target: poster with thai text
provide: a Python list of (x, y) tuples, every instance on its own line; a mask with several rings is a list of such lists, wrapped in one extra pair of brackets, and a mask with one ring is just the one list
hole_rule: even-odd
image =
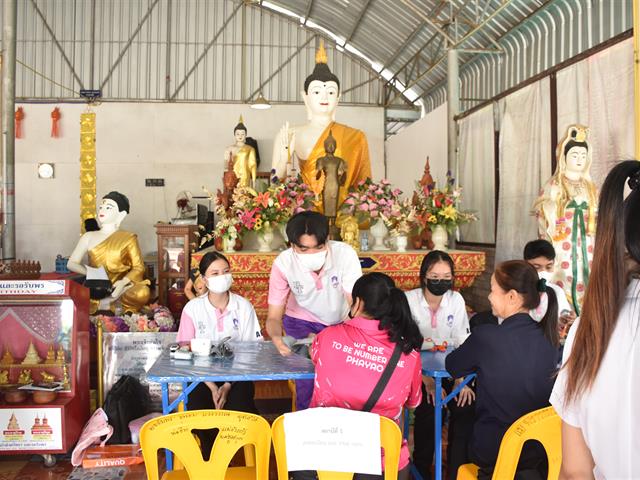
[(6, 407), (0, 410), (0, 450), (62, 450), (62, 432), (61, 409), (55, 408), (18, 408), (14, 409)]

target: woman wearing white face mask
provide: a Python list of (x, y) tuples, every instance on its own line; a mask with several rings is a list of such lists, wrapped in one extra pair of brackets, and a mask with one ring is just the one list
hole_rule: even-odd
[[(193, 338), (208, 338), (215, 343), (229, 336), (236, 341), (263, 341), (262, 334), (255, 310), (249, 301), (238, 295), (229, 291), (232, 281), (229, 262), (225, 256), (216, 252), (208, 252), (200, 261), (199, 270), (206, 283), (208, 294), (194, 298), (187, 303), (182, 312), (177, 338), (177, 342), (187, 346)], [(254, 387), (252, 382), (218, 383), (206, 382), (198, 385), (189, 396), (189, 410), (204, 409), (223, 409), (257, 413), (254, 401)], [(208, 459), (215, 436), (207, 431), (199, 431), (199, 435), (204, 458)]]

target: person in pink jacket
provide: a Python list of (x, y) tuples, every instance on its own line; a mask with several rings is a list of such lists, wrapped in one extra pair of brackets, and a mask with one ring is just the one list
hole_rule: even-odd
[[(328, 327), (316, 336), (311, 347), (311, 358), (315, 365), (316, 371), (311, 407), (339, 407), (362, 411), (397, 347), (400, 355), (387, 384), (369, 411), (399, 421), (404, 407), (415, 408), (422, 400), (421, 386), (422, 382), (420, 350), (423, 339), (417, 326), (413, 319), (404, 293), (396, 287), (392, 279), (382, 273), (370, 273), (357, 280), (352, 291), (353, 302), (349, 314), (350, 319), (345, 323)], [(399, 465), (399, 479), (409, 479), (409, 453), (406, 441), (403, 441)], [(315, 472), (293, 472), (294, 479), (315, 479)], [(357, 474), (354, 478), (359, 480), (381, 478), (381, 476)]]

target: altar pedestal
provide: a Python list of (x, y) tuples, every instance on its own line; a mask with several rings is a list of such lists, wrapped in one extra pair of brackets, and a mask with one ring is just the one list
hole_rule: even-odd
[[(247, 299), (253, 304), (264, 332), (264, 326), (266, 319), (268, 304), (268, 284), (272, 264), (279, 252), (262, 253), (247, 251), (242, 251), (225, 254), (231, 263), (231, 268), (234, 280), (232, 290)], [(361, 252), (359, 255), (363, 273), (380, 272), (389, 275), (400, 289), (407, 290), (419, 287), (419, 275), (420, 265), (427, 251), (423, 250), (410, 250), (406, 252)], [(468, 287), (472, 285), (476, 277), (483, 273), (485, 266), (485, 252), (453, 250), (448, 252), (454, 261), (456, 278), (455, 285), (457, 289)], [(210, 249), (206, 249), (192, 254), (192, 268), (196, 268), (202, 256)]]

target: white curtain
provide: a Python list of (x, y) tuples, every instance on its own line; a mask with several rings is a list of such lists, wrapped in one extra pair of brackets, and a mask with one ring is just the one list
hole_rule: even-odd
[(580, 123), (589, 127), (593, 162), (591, 172), (595, 182), (600, 186), (613, 164), (620, 160), (633, 158), (634, 146), (634, 102), (633, 39), (627, 39), (578, 63), (564, 69), (557, 74), (558, 108), (558, 138), (562, 139), (568, 126), (574, 123)]
[(467, 224), (460, 227), (461, 240), (466, 242), (495, 243), (495, 175), (494, 122), (493, 105), (489, 105), (459, 121), (459, 183), (462, 187), (462, 209), (474, 211), (478, 217), (478, 221)]
[(500, 177), (497, 233), (496, 246), (496, 263), (506, 260), (522, 258), (523, 247), (529, 241), (538, 237), (536, 220), (532, 213), (532, 206), (542, 185), (551, 176), (551, 164), (550, 103), (549, 80), (545, 78), (510, 95), (500, 102), (500, 161), (499, 165)]

